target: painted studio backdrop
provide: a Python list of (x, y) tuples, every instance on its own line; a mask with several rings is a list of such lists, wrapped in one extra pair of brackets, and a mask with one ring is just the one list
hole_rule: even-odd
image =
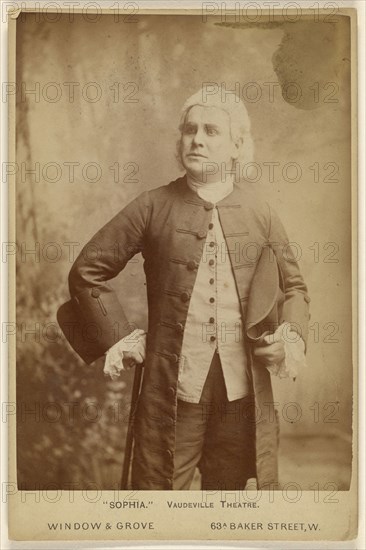
[[(296, 253), (311, 299), (311, 317), (306, 369), (295, 380), (272, 380), (280, 419), (280, 483), (294, 482), (307, 491), (317, 483), (320, 489), (333, 482), (339, 490), (348, 489), (351, 475), (352, 420), (351, 293), (351, 180), (350, 51), (349, 20), (346, 16), (317, 21), (311, 16), (293, 21), (233, 21), (184, 15), (136, 15), (127, 19), (111, 15), (47, 17), (28, 13), (17, 20), (17, 171), (16, 198), (17, 276), (17, 442), (18, 484), (24, 489), (51, 487), (83, 489), (93, 483), (104, 489), (118, 487), (123, 458), (132, 376), (130, 371), (114, 382), (103, 377), (103, 360), (86, 367), (70, 348), (56, 324), (56, 310), (68, 297), (67, 277), (73, 260), (92, 235), (140, 192), (166, 184), (183, 174), (176, 160), (179, 114), (183, 101), (205, 83), (222, 84), (242, 97), (250, 114), (255, 151), (254, 162), (243, 175), (255, 181), (280, 214)], [(133, 325), (147, 329), (145, 285), (141, 256), (136, 256), (112, 283)]]

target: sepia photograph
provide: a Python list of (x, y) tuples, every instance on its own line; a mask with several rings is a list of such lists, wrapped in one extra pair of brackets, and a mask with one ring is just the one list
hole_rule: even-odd
[[(13, 16), (15, 81), (7, 84), (6, 99), (14, 104), (14, 158), (5, 169), (14, 182), (14, 242), (10, 239), (4, 252), (14, 267), (14, 322), (7, 325), (6, 336), (13, 349), (16, 406), (7, 413), (16, 416), (14, 494), (32, 491), (81, 494), (118, 494), (98, 501), (98, 514), (119, 510), (119, 520), (159, 517), (158, 503), (170, 513), (214, 514), (201, 532), (198, 517), (192, 527), (154, 525), (155, 533), (134, 533), (134, 538), (233, 538), (301, 540), (331, 538), (331, 526), (317, 523), (320, 517), (341, 516), (341, 499), (347, 499), (339, 539), (354, 538), (357, 520), (357, 365), (355, 361), (355, 245), (357, 238), (354, 215), (355, 181), (354, 94), (356, 73), (352, 72), (354, 10), (305, 8), (255, 10), (239, 5), (228, 13), (214, 1), (192, 11), (143, 12), (135, 2), (122, 9), (21, 10)], [(127, 523), (110, 533), (93, 533), (69, 513), (66, 521), (54, 511), (44, 522), (37, 511), (40, 538), (129, 537)], [(301, 510), (290, 524), (281, 506), (305, 510), (304, 499), (325, 511), (312, 513), (312, 523), (303, 523)], [(134, 495), (135, 511), (120, 495)], [(240, 527), (242, 521), (254, 522), (255, 527)]]

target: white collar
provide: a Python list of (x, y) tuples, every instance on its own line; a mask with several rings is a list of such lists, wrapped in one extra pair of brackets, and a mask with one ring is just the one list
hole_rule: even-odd
[(233, 179), (232, 175), (229, 176), (223, 181), (220, 180), (216, 182), (206, 183), (201, 182), (195, 179), (189, 174), (187, 172), (187, 184), (191, 190), (195, 191), (199, 197), (207, 201), (215, 204), (230, 194), (233, 190)]

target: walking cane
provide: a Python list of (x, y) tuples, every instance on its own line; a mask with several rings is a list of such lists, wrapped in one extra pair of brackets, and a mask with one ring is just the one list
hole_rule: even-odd
[(133, 443), (133, 428), (134, 418), (136, 410), (137, 401), (140, 391), (142, 377), (143, 371), (143, 363), (141, 364), (137, 364), (135, 368), (134, 378), (132, 390), (131, 401), (131, 405), (129, 415), (124, 458), (123, 465), (121, 481), (121, 490), (125, 490), (127, 489), (129, 474)]

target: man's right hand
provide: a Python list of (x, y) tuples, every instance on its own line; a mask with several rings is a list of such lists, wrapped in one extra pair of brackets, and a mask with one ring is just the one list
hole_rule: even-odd
[(146, 350), (146, 336), (144, 335), (134, 347), (131, 351), (123, 352), (123, 357), (122, 361), (124, 366), (129, 368), (133, 367), (137, 364), (141, 364), (144, 362)]
[(118, 342), (108, 350), (103, 371), (105, 375), (109, 375), (114, 380), (118, 379), (122, 370), (133, 367), (137, 364), (140, 364), (144, 361), (146, 353), (146, 332), (140, 329), (136, 329), (129, 335)]

